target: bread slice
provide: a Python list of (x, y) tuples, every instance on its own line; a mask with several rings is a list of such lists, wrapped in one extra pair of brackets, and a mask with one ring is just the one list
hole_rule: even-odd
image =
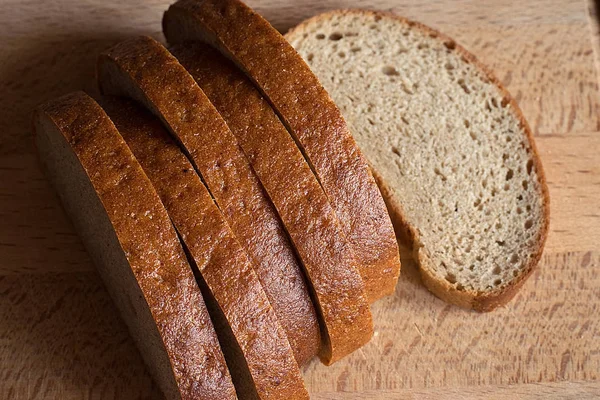
[(165, 210), (151, 184), (110, 120), (94, 100), (82, 92), (76, 92), (54, 100), (40, 107), (34, 115), (35, 137), (39, 155), (48, 175), (96, 264), (98, 270), (151, 371), (168, 399), (236, 399), (236, 394), (218, 340), (201, 294), (174, 229)]
[(298, 54), (269, 23), (238, 0), (179, 0), (168, 9), (163, 18), (163, 31), (169, 42), (173, 44), (188, 40), (201, 40), (208, 41), (236, 63), (254, 82), (269, 101), (294, 138), (320, 182), (342, 225), (343, 230), (354, 248), (362, 277), (365, 282), (368, 298), (373, 301), (394, 291), (400, 270), (399, 252), (391, 221), (380, 193), (366, 161), (352, 137), (340, 112), (318, 80)]
[(247, 255), (241, 247), (201, 180), (186, 157), (164, 129), (160, 121), (129, 99), (107, 98), (102, 104), (153, 184), (180, 235), (205, 290), (204, 294), (220, 338), (225, 356), (240, 398), (271, 398), (302, 399), (308, 397), (283, 329), (280, 325)]
[(126, 41), (114, 47), (100, 57), (98, 63), (98, 80), (103, 93), (129, 96), (141, 102), (161, 119), (180, 144), (201, 176), (234, 233), (252, 260), (254, 267), (271, 303), (287, 333), (298, 360), (304, 360), (318, 349), (320, 341), (318, 320), (305, 283), (300, 264), (297, 260), (292, 246), (276, 213), (233, 135), (217, 111), (187, 72), (161, 44), (150, 38), (142, 37)]
[(540, 259), (548, 229), (549, 213), (549, 197), (541, 165), (529, 127), (516, 103), (495, 77), (470, 54), (451, 39), (423, 25), (389, 14), (358, 10), (331, 12), (308, 19), (285, 36), (303, 56), (339, 105), (359, 144), (379, 176), (381, 188), (398, 230), (408, 232), (414, 243), (414, 251), (425, 284), (442, 299), (466, 307), (486, 311), (506, 302), (513, 296)]
[[(364, 292), (364, 286), (356, 264), (353, 251), (341, 229), (334, 212), (317, 180), (293, 140), (268, 103), (239, 69), (216, 50), (205, 44), (197, 42), (173, 46), (169, 50), (190, 73), (224, 119), (241, 146), (282, 220), (284, 225), (311, 280), (317, 305), (324, 304), (320, 309), (326, 329), (325, 339), (331, 344), (322, 348), (321, 359), (328, 364), (355, 350), (370, 339), (372, 332), (372, 322)], [(364, 330), (348, 339), (347, 335), (347, 325), (354, 325)], [(353, 315), (351, 320), (340, 319), (340, 310), (353, 309), (345, 315)]]

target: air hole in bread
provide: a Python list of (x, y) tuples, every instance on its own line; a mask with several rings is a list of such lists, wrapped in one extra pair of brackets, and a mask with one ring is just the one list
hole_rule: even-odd
[(503, 247), (505, 245), (505, 241), (499, 240), (500, 241), (496, 241), (496, 244), (501, 247)]
[(527, 174), (530, 175), (533, 169), (533, 160), (529, 159), (526, 165), (527, 170)]
[(464, 79), (460, 78), (457, 82), (459, 85), (463, 90), (466, 94), (470, 94), (471, 92), (471, 91), (467, 86), (464, 80)]
[(518, 255), (517, 254), (513, 254), (511, 257), (510, 261), (513, 265), (514, 264), (518, 263), (519, 259)]
[(503, 188), (506, 192), (507, 191), (510, 189), (510, 185), (507, 183), (506, 183)]
[(471, 125), (469, 120), (465, 119), (464, 122), (464, 126), (467, 128), (469, 128)]
[(526, 221), (524, 225), (525, 229), (530, 229), (533, 225), (533, 221), (530, 219)]
[(360, 51), (361, 49), (361, 47), (356, 46), (354, 47), (353, 47), (349, 50), (354, 53), (355, 53)]
[(396, 146), (392, 146), (392, 148), (391, 148), (393, 153), (399, 156), (401, 155), (400, 151)]
[(388, 76), (398, 76), (399, 74), (399, 73), (394, 67), (390, 66), (384, 66), (382, 69), (383, 74), (387, 75)]
[(502, 284), (502, 280), (501, 279), (497, 279), (494, 281), (494, 285), (496, 286), (500, 286)]
[(342, 34), (338, 32), (335, 32), (329, 35), (329, 40), (336, 41), (342, 40), (343, 36)]
[(451, 40), (449, 41), (444, 42), (444, 46), (449, 50), (454, 50), (456, 47), (456, 42), (455, 42)]
[(314, 58), (314, 54), (313, 53), (309, 53), (306, 58), (306, 59), (308, 62), (312, 62)]
[(513, 178), (514, 174), (514, 171), (511, 169), (510, 168), (507, 172), (505, 180), (507, 181)]
[(477, 141), (477, 136), (475, 132), (471, 131), (470, 130), (469, 134), (472, 140)]
[(522, 212), (523, 212), (521, 207), (518, 207), (517, 206), (516, 211), (518, 215), (522, 214)]
[(325, 39), (326, 36), (324, 34), (320, 33), (316, 35), (316, 39), (320, 40)]
[(506, 138), (506, 142), (508, 143), (512, 141), (512, 137), (511, 136), (507, 136)]
[(338, 56), (341, 58), (345, 58), (346, 55), (345, 52), (338, 52)]
[(523, 180), (522, 183), (522, 187), (526, 190), (528, 190), (528, 182), (525, 180)]
[(495, 275), (500, 275), (501, 271), (502, 271), (500, 267), (501, 266), (497, 266), (493, 269), (492, 273)]
[(372, 24), (368, 27), (372, 30), (374, 30), (378, 28), (377, 24)]
[(449, 283), (454, 284), (456, 283), (456, 276), (452, 273), (448, 272), (445, 278)]
[(460, 291), (463, 291), (464, 290), (464, 286), (462, 284), (458, 283), (456, 286), (456, 289)]

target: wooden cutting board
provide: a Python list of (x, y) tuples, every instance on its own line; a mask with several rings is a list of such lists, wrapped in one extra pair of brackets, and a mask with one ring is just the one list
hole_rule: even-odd
[[(489, 65), (517, 98), (536, 135), (551, 192), (551, 229), (541, 266), (510, 304), (486, 315), (455, 308), (435, 298), (422, 286), (414, 265), (406, 256), (396, 294), (373, 305), (376, 335), (367, 346), (329, 368), (314, 361), (304, 369), (308, 387), (314, 399), (483, 398), (600, 398), (600, 102), (596, 64), (599, 36), (591, 5), (583, 1), (536, 0), (524, 1), (439, 0), (428, 2), (417, 0), (307, 0), (297, 1), (255, 0), (250, 2), (282, 31), (317, 12), (335, 8), (358, 7), (390, 10), (430, 25), (454, 37)], [(0, 94), (0, 383), (0, 399), (114, 399), (161, 398), (80, 243), (38, 167), (33, 147), (29, 122), (31, 108), (43, 101), (79, 88), (94, 91), (94, 64), (97, 53), (118, 41), (133, 35), (148, 34), (161, 38), (160, 18), (169, 0), (58, 0), (46, 2), (7, 0), (0, 9)]]

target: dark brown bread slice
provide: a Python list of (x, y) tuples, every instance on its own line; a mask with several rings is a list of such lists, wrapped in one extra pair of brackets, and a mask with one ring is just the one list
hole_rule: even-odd
[(153, 184), (180, 235), (206, 291), (205, 295), (235, 384), (241, 398), (284, 399), (297, 399), (308, 398), (285, 334), (252, 267), (250, 260), (238, 242), (192, 165), (163, 127), (160, 121), (132, 101), (120, 98), (107, 98), (102, 104)]
[(129, 96), (139, 101), (160, 118), (181, 145), (205, 183), (234, 233), (252, 260), (254, 267), (272, 305), (286, 331), (299, 364), (314, 355), (319, 345), (319, 328), (314, 307), (309, 296), (299, 262), (273, 206), (265, 195), (259, 182), (225, 122), (189, 74), (161, 44), (148, 37), (141, 37), (121, 43), (100, 56), (98, 63), (98, 80), (103, 93)]
[(311, 70), (288, 42), (263, 18), (238, 0), (180, 0), (171, 6), (163, 17), (163, 31), (169, 42), (173, 44), (189, 40), (203, 40), (209, 42), (234, 61), (256, 84), (270, 102), (296, 141), (327, 194), (345, 233), (354, 247), (367, 291), (368, 298), (373, 301), (394, 291), (400, 270), (399, 251), (391, 222), (381, 195), (365, 159), (354, 141), (340, 112)]
[[(319, 269), (323, 271), (321, 279), (311, 279), (317, 304), (324, 304), (320, 310), (328, 330), (324, 337), (334, 345), (323, 347), (321, 358), (328, 364), (353, 351), (368, 341), (372, 334), (372, 325), (362, 282), (351, 247), (341, 230), (334, 212), (317, 180), (293, 140), (272, 109), (242, 72), (216, 50), (205, 44), (196, 42), (173, 46), (170, 50), (194, 78), (224, 119), (240, 144), (281, 218), (303, 264), (311, 276)], [(338, 297), (335, 281), (345, 295)], [(352, 316), (352, 319), (342, 319), (340, 315)], [(363, 330), (349, 335), (356, 328)]]
[(168, 399), (236, 399), (234, 388), (212, 324), (200, 292), (176, 233), (166, 212), (151, 184), (110, 120), (94, 100), (82, 92), (76, 92), (52, 101), (39, 108), (34, 115), (35, 136), (40, 158), (67, 211), (96, 263), (97, 268), (131, 332), (149, 368)]

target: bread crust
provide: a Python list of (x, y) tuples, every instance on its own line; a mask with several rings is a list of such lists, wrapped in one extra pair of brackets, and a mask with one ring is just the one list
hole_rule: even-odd
[(318, 179), (337, 215), (343, 229), (355, 251), (361, 275), (365, 283), (368, 299), (372, 302), (394, 291), (400, 271), (399, 250), (391, 222), (380, 193), (366, 161), (350, 133), (340, 112), (314, 74), (294, 49), (269, 23), (239, 0), (180, 0), (171, 6), (163, 18), (163, 32), (171, 44), (187, 40), (202, 40), (210, 42), (242, 69), (263, 93), (288, 129)]
[[(179, 143), (204, 182), (234, 233), (250, 257), (266, 292), (286, 297), (280, 299), (272, 296), (273, 304), (292, 307), (311, 306), (310, 299), (302, 284), (301, 273), (292, 249), (274, 210), (266, 198), (258, 181), (224, 121), (190, 75), (162, 45), (150, 37), (140, 37), (120, 43), (101, 55), (98, 61), (98, 77), (101, 90), (104, 94), (126, 95), (141, 102), (160, 118)], [(289, 342), (285, 335), (280, 334), (279, 325), (269, 320), (255, 323), (269, 323), (269, 329), (277, 334), (269, 336), (252, 335), (246, 338), (245, 356), (249, 366), (257, 366), (251, 372), (260, 398), (307, 398), (301, 375)], [(277, 371), (288, 380), (274, 386), (269, 377)], [(283, 318), (297, 316), (298, 310), (278, 309)], [(279, 348), (271, 359), (268, 354), (258, 351), (262, 348)], [(228, 315), (231, 324), (236, 315)], [(270, 340), (277, 340), (276, 344), (266, 343)], [(290, 332), (298, 336), (302, 332)], [(228, 295), (237, 296), (227, 290)], [(257, 268), (266, 263), (267, 267)], [(236, 318), (244, 318), (242, 313)], [(127, 81), (120, 82), (119, 77)]]
[(420, 266), (419, 270), (423, 281), (430, 291), (443, 300), (465, 308), (469, 308), (482, 312), (490, 311), (506, 303), (512, 299), (538, 264), (542, 255), (549, 228), (550, 216), (550, 198), (545, 176), (539, 155), (534, 141), (532, 132), (518, 104), (489, 68), (483, 64), (472, 54), (452, 39), (436, 30), (425, 25), (388, 12), (375, 11), (358, 9), (344, 9), (327, 12), (305, 20), (285, 34), (286, 39), (291, 41), (294, 35), (301, 35), (306, 26), (317, 21), (326, 21), (335, 15), (368, 15), (377, 18), (390, 18), (420, 31), (445, 43), (448, 48), (459, 53), (466, 62), (474, 65), (482, 71), (484, 76), (500, 90), (504, 99), (519, 120), (532, 151), (531, 155), (540, 185), (543, 210), (543, 221), (538, 242), (533, 252), (533, 256), (521, 274), (504, 287), (485, 292), (469, 290), (458, 290), (445, 280), (436, 276), (428, 265), (430, 261), (422, 248), (418, 233), (407, 221), (400, 203), (395, 199), (390, 188), (377, 172), (373, 171), (387, 206), (398, 238), (413, 248), (413, 256)]
[(320, 356), (328, 364), (359, 348), (370, 339), (372, 332), (372, 323), (368, 304), (364, 295), (364, 286), (359, 273), (353, 251), (341, 229), (334, 211), (321, 187), (293, 140), (268, 103), (260, 94), (242, 72), (216, 50), (205, 44), (198, 42), (172, 46), (170, 50), (193, 77), (223, 117), (244, 151), (279, 214), (303, 264), (315, 295), (315, 303), (319, 305), (326, 336), (325, 341), (331, 348), (324, 346)]
[[(154, 326), (143, 329), (144, 312), (136, 311), (134, 304), (142, 303), (149, 311), (171, 365), (150, 365), (150, 370), (173, 373), (177, 394), (163, 387), (166, 396), (187, 399), (236, 399), (235, 391), (213, 327), (200, 292), (176, 233), (164, 208), (150, 182), (112, 123), (98, 104), (83, 92), (76, 92), (49, 102), (38, 109), (35, 121), (44, 116), (52, 121), (64, 137), (68, 150), (73, 152), (96, 193), (98, 200), (114, 230), (115, 238), (131, 270), (121, 270), (117, 263), (107, 265), (102, 257), (96, 260), (99, 270), (122, 313), (126, 323), (132, 327), (136, 342), (142, 343), (152, 337)], [(74, 189), (75, 204), (63, 198), (64, 203), (78, 209), (67, 211), (84, 214), (82, 220), (76, 217), (75, 221), (78, 228), (91, 223), (86, 216), (86, 212), (98, 212), (94, 205), (81, 203), (83, 192)], [(95, 244), (109, 238), (83, 237)], [(51, 176), (70, 173), (65, 169), (50, 171)], [(64, 157), (57, 145), (50, 149), (57, 154), (57, 158)], [(130, 282), (130, 278), (139, 288), (117, 286)], [(148, 362), (157, 361), (143, 352), (145, 346), (140, 346), (144, 357)], [(38, 131), (35, 138), (40, 143), (42, 133)], [(168, 378), (156, 376), (157, 382), (163, 382)], [(48, 146), (37, 145), (47, 151)], [(45, 165), (44, 154), (40, 154)], [(69, 194), (61, 193), (61, 198)]]
[[(202, 279), (224, 315), (243, 354), (257, 389), (260, 398), (309, 398), (306, 392), (299, 392), (295, 386), (297, 366), (289, 354), (290, 348), (279, 344), (286, 341), (285, 335), (247, 256), (191, 164), (156, 118), (131, 101), (115, 98), (107, 98), (102, 103), (149, 178), (166, 208)], [(224, 349), (233, 345), (222, 340)]]

